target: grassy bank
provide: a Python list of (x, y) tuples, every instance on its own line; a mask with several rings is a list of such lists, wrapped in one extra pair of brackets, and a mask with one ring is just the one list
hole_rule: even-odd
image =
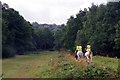
[[(40, 54), (38, 54), (20, 55), (13, 58), (5, 59), (2, 62), (3, 74), (3, 78), (69, 78), (84, 77), (85, 75), (89, 75), (88, 71), (89, 72), (95, 73), (92, 75), (96, 75), (96, 72), (97, 70), (100, 75), (101, 73), (99, 72), (103, 72), (103, 74), (106, 70), (111, 71), (111, 73), (114, 73), (113, 77), (117, 75), (116, 74), (118, 63), (118, 59), (112, 58), (103, 57), (99, 56), (94, 56), (93, 61), (93, 63), (91, 64), (84, 63), (84, 59), (83, 62), (79, 62), (74, 59), (74, 57), (69, 54), (65, 53), (67, 52), (48, 51), (43, 51), (41, 52), (37, 52)], [(89, 69), (87, 69), (90, 65), (90, 72)], [(101, 70), (105, 68), (105, 71), (103, 70)], [(86, 71), (88, 72), (85, 72)]]

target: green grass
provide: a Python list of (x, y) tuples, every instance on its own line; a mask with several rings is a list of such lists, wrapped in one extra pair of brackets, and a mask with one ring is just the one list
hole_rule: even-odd
[(105, 66), (113, 69), (117, 71), (118, 67), (118, 63), (119, 65), (118, 60), (120, 59), (106, 57), (100, 56), (94, 56), (93, 58), (93, 62), (97, 63), (97, 64)]
[(39, 75), (41, 75), (44, 70), (52, 68), (50, 67), (52, 66), (48, 66), (48, 64), (52, 58), (56, 57), (56, 53), (58, 52), (50, 52), (46, 51), (41, 54), (35, 54), (25, 55), (17, 56), (13, 58), (8, 59), (4, 59), (2, 64), (3, 66), (3, 77), (7, 77), (11, 78), (12, 76), (12, 78), (19, 77), (39, 77)]
[[(3, 78), (64, 78), (82, 77), (84, 73), (83, 71), (84, 71), (87, 66), (87, 63), (86, 65), (82, 64), (81, 63), (76, 61), (73, 56), (70, 55), (65, 52), (49, 51), (43, 51), (41, 52), (36, 52), (40, 54), (36, 54), (22, 55), (20, 55), (13, 58), (5, 59), (2, 62)], [(105, 66), (103, 67), (108, 67), (112, 69), (117, 70), (118, 63), (118, 59), (112, 58), (103, 57), (99, 56), (94, 56), (93, 61), (94, 62), (98, 65), (95, 66), (98, 67), (101, 65)]]

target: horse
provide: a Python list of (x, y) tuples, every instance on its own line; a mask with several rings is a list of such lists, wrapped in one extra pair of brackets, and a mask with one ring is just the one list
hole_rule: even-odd
[(76, 60), (78, 60), (78, 61), (82, 58), (83, 54), (82, 56), (83, 52), (81, 51), (77, 51), (79, 50), (75, 51), (76, 55), (75, 56)]
[(90, 62), (91, 64), (93, 55), (92, 51), (87, 51), (86, 53), (85, 51), (85, 56), (87, 60), (86, 61), (88, 60), (88, 64)]

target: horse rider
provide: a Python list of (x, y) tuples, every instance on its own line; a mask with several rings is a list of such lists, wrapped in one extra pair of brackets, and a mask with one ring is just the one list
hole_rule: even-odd
[(87, 59), (88, 60), (90, 61), (88, 62), (92, 62), (92, 60), (93, 54), (91, 50), (91, 46), (89, 45), (87, 45), (87, 47), (86, 51), (85, 56)]
[(80, 60), (81, 57), (82, 59), (83, 54), (82, 50), (82, 46), (76, 46), (76, 59), (79, 60)]

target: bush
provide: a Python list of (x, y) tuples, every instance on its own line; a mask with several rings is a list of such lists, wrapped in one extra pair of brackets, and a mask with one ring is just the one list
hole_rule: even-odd
[(103, 68), (95, 67), (94, 65), (90, 65), (86, 68), (88, 69), (85, 69), (83, 76), (86, 78), (108, 78), (109, 77), (109, 73), (107, 68)]
[(2, 58), (7, 58), (16, 56), (15, 55), (15, 49), (13, 47), (7, 46), (3, 46), (2, 51)]

